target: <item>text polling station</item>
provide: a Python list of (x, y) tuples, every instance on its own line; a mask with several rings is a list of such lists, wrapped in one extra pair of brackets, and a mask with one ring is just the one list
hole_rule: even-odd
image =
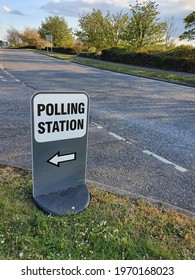
[(83, 137), (86, 133), (87, 125), (87, 118), (88, 100), (87, 96), (75, 93), (69, 96), (68, 101), (65, 101), (63, 95), (56, 93), (54, 101), (53, 95), (47, 95), (47, 97), (41, 95), (37, 95), (34, 99), (34, 115), (36, 116), (34, 120), (34, 130), (35, 140), (38, 142), (46, 142), (59, 140), (63, 139), (67, 139)]

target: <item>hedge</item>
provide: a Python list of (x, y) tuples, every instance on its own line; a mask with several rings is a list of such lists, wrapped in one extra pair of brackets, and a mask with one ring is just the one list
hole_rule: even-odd
[(195, 60), (190, 59), (186, 58), (181, 58), (173, 56), (166, 55), (166, 53), (157, 54), (153, 54), (145, 52), (131, 53), (127, 53), (125, 50), (121, 51), (121, 49), (113, 48), (109, 49), (107, 49), (102, 51), (101, 58), (102, 60), (121, 63), (130, 64), (144, 67), (159, 68), (165, 70), (180, 71), (184, 72), (195, 73)]
[(53, 52), (64, 54), (73, 55), (77, 55), (79, 53), (79, 49), (74, 47), (69, 47), (61, 48), (63, 47), (58, 48), (54, 47), (53, 50)]
[(100, 59), (101, 57), (101, 55), (95, 52), (81, 52), (81, 54), (80, 52), (78, 56), (81, 57), (89, 58), (96, 59)]

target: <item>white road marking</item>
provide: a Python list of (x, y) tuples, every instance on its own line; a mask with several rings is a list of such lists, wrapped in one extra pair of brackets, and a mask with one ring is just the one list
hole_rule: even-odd
[(103, 129), (103, 127), (94, 122), (91, 123), (94, 124), (96, 126), (97, 126), (98, 129)]
[(98, 126), (98, 124), (94, 122), (91, 123), (94, 124), (96, 126)]
[[(126, 140), (122, 137), (114, 133), (110, 132), (109, 131), (109, 135), (110, 135), (119, 140), (125, 141)], [(93, 124), (99, 129), (103, 129), (103, 127), (94, 122), (90, 122)], [(132, 144), (130, 141), (129, 144)]]
[[(14, 80), (16, 82), (22, 82), (20, 80), (15, 78), (14, 75), (13, 75), (6, 70), (4, 70), (4, 73)], [(7, 82), (7, 79), (5, 78), (1, 75), (0, 76), (1, 81)]]
[(151, 155), (157, 159), (163, 162), (164, 163), (171, 165), (172, 165), (178, 170), (182, 172), (187, 172), (187, 169), (184, 168), (166, 159), (162, 157), (157, 155), (158, 154), (153, 153), (148, 150), (147, 150), (142, 151), (146, 154)]
[(110, 132), (109, 133), (109, 134), (119, 140), (121, 140), (125, 141), (125, 139), (118, 135), (114, 133)]
[(10, 73), (6, 70), (4, 70), (5, 73), (12, 78), (15, 79), (15, 77)]
[(6, 70), (4, 70), (4, 74), (5, 73), (10, 77), (16, 82), (20, 82), (20, 80), (16, 79), (15, 76), (10, 73)]

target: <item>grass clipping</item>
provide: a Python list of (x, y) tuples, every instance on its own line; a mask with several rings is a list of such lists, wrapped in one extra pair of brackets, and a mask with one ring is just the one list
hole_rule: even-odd
[(45, 214), (37, 208), (32, 199), (32, 181), (31, 172), (7, 167), (5, 168), (0, 168), (0, 241), (1, 246), (0, 255), (0, 259), (44, 259), (48, 260), (73, 259), (107, 260), (105, 259), (121, 260), (134, 259), (132, 260), (153, 259), (195, 259), (195, 220), (185, 215), (180, 214), (174, 211), (166, 210), (162, 208), (158, 208), (142, 200), (132, 200), (129, 198), (111, 194), (98, 189), (93, 186), (89, 186), (91, 198), (89, 207), (79, 214), (70, 215), (63, 217), (57, 217)]

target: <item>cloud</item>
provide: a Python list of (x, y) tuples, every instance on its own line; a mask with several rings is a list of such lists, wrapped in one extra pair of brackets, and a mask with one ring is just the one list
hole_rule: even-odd
[(24, 16), (24, 14), (18, 10), (14, 9), (15, 10), (12, 10), (8, 7), (7, 6), (3, 6), (3, 11), (6, 13), (14, 14), (22, 16)]
[(180, 11), (193, 11), (194, 8), (195, 10), (195, 4), (194, 0), (163, 0), (158, 0), (157, 2), (159, 3), (159, 7), (161, 7), (168, 10), (170, 8), (172, 12), (176, 12), (173, 10)]
[[(84, 11), (90, 11), (94, 8), (97, 9), (101, 9), (105, 14), (109, 10), (111, 13), (115, 13), (121, 10), (125, 13), (130, 11), (129, 4), (133, 5), (137, 2), (134, 0), (52, 0), (45, 5), (40, 8), (44, 10), (51, 14), (58, 14), (63, 16), (72, 17), (76, 17)], [(159, 10), (163, 15), (167, 14), (167, 17), (180, 14), (186, 15), (195, 8), (194, 0), (156, 0), (156, 3), (159, 4)], [(139, 0), (139, 2), (143, 2), (147, 0)]]
[(123, 11), (127, 12), (126, 7), (129, 11), (129, 0), (54, 0), (49, 2), (45, 5), (40, 8), (52, 14), (57, 14), (69, 17), (78, 17), (78, 15), (83, 13), (85, 11), (87, 12), (92, 10), (93, 8), (97, 9), (101, 9), (105, 14), (108, 10), (113, 13), (114, 13), (123, 9)]

